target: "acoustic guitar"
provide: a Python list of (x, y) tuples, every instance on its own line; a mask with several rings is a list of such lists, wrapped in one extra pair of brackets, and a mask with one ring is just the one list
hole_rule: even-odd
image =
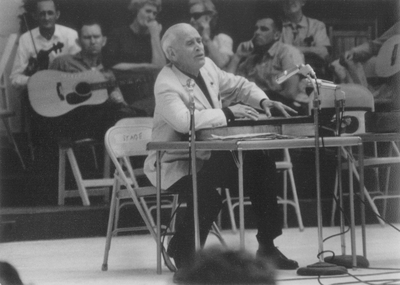
[(377, 56), (375, 70), (376, 74), (380, 77), (389, 77), (395, 74), (400, 71), (400, 35), (395, 35), (390, 38), (384, 42), (379, 51)]
[(31, 76), (28, 82), (28, 95), (31, 105), (35, 112), (46, 117), (55, 117), (63, 115), (81, 106), (88, 105), (96, 105), (104, 103), (108, 98), (108, 93), (107, 88), (122, 85), (133, 84), (137, 85), (143, 83), (140, 79), (131, 80), (115, 81), (106, 80), (103, 74), (98, 71), (91, 70), (78, 73), (69, 73), (53, 70), (44, 70), (38, 72)]

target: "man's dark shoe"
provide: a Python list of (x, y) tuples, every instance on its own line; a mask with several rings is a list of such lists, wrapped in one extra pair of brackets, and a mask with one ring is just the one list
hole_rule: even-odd
[(189, 259), (188, 258), (188, 253), (184, 251), (183, 247), (182, 246), (178, 244), (178, 240), (177, 239), (173, 237), (169, 242), (167, 252), (168, 256), (174, 259), (175, 267), (178, 269), (183, 268), (181, 267), (187, 265)]
[(272, 261), (278, 269), (291, 270), (297, 269), (299, 266), (297, 262), (293, 260), (289, 259), (283, 254), (281, 253), (277, 247), (273, 247), (273, 248), (267, 250), (265, 249), (259, 249), (256, 254), (257, 258), (266, 258)]

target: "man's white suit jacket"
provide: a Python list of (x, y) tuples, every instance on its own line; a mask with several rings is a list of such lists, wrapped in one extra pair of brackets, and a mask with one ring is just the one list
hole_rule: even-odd
[[(200, 70), (210, 95), (213, 106), (209, 102), (197, 84), (193, 91), (195, 107), (195, 130), (227, 126), (227, 119), (221, 108), (226, 107), (236, 102), (242, 102), (260, 110), (260, 100), (267, 98), (266, 94), (253, 83), (242, 77), (222, 71), (207, 57), (204, 65)], [(167, 64), (160, 72), (155, 83), (155, 107), (152, 136), (152, 141), (182, 141), (182, 137), (187, 137), (190, 127), (190, 97), (187, 87), (187, 80), (191, 78), (171, 64)], [(167, 189), (181, 178), (189, 174), (188, 172), (190, 163), (188, 151), (163, 151), (161, 157), (161, 189)], [(150, 151), (145, 163), (144, 169), (145, 173), (153, 185), (156, 185), (156, 151)], [(201, 169), (205, 160), (210, 158), (210, 151), (197, 151), (196, 155), (197, 161), (197, 172)]]

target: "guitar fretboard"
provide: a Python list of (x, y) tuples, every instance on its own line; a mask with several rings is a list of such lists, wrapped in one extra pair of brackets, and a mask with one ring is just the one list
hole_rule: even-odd
[(95, 83), (91, 83), (90, 86), (91, 86), (91, 90), (96, 90), (109, 88), (124, 85), (136, 85), (141, 84), (147, 82), (147, 80), (143, 78), (138, 78), (140, 79), (133, 79), (117, 80), (107, 81)]

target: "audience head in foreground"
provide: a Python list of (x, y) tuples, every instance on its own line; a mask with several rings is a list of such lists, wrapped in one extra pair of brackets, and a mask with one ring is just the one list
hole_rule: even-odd
[(23, 283), (20, 277), (16, 268), (8, 262), (0, 261), (0, 284), (5, 285), (23, 285)]
[(275, 274), (274, 267), (264, 259), (258, 259), (246, 251), (229, 250), (218, 247), (212, 247), (207, 249), (197, 252), (194, 262), (191, 266), (185, 267), (178, 271), (174, 278), (177, 283), (188, 284), (260, 284), (271, 285), (275, 284)]

